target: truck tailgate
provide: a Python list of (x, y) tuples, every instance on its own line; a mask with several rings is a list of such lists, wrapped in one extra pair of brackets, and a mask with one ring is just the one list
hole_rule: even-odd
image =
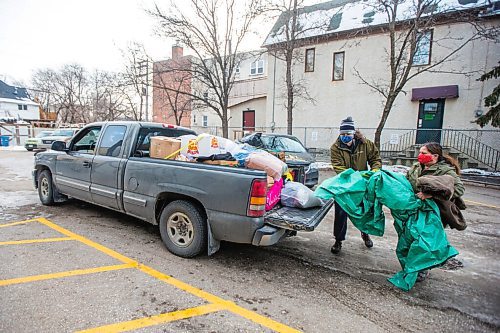
[(316, 207), (305, 209), (286, 207), (281, 206), (266, 213), (265, 218), (266, 223), (274, 226), (286, 229), (300, 231), (313, 231), (319, 224), (333, 206), (334, 200), (332, 199), (326, 201), (324, 205), (320, 207)]

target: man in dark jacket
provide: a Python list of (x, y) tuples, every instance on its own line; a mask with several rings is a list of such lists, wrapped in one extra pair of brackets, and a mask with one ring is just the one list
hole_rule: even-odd
[[(331, 147), (331, 163), (336, 173), (338, 174), (350, 168), (359, 171), (368, 170), (368, 163), (371, 170), (376, 171), (382, 167), (380, 155), (378, 150), (374, 143), (364, 137), (360, 132), (355, 130), (354, 122), (351, 117), (342, 120), (340, 127), (340, 134), (337, 140)], [(332, 253), (336, 254), (341, 251), (342, 243), (345, 239), (347, 228), (347, 214), (335, 201), (335, 208), (334, 231), (335, 242), (331, 249)], [(366, 246), (371, 248), (373, 243), (368, 234), (361, 233), (361, 236)]]

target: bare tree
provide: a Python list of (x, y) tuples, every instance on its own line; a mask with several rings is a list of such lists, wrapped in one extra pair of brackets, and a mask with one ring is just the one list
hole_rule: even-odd
[(90, 99), (89, 104), (91, 110), (90, 121), (108, 121), (120, 119), (126, 117), (128, 110), (125, 103), (125, 98), (123, 94), (117, 86), (119, 85), (119, 78), (117, 73), (96, 70), (89, 78), (88, 98)]
[[(147, 109), (146, 103), (148, 103), (146, 94), (149, 83), (148, 77), (149, 72), (148, 67), (151, 62), (144, 48), (144, 46), (136, 42), (132, 42), (122, 54), (126, 62), (125, 68), (121, 75), (120, 85), (122, 94), (125, 96), (130, 112), (130, 116), (133, 120), (140, 121), (147, 119), (145, 109)], [(136, 99), (139, 99), (139, 108), (137, 108)]]
[(304, 4), (304, 0), (282, 0), (274, 1), (272, 0), (267, 3), (266, 10), (271, 13), (279, 13), (281, 14), (278, 20), (278, 26), (274, 28), (272, 34), (275, 36), (282, 36), (281, 43), (273, 45), (269, 50), (273, 56), (285, 62), (285, 80), (286, 98), (285, 105), (287, 112), (287, 134), (293, 134), (293, 112), (296, 101), (294, 97), (306, 97), (306, 99), (313, 100), (310, 97), (305, 85), (294, 76), (293, 68), (295, 64), (301, 62), (302, 58), (297, 49), (300, 47), (300, 39), (304, 37), (309, 28), (305, 28), (299, 24), (298, 20), (299, 16), (299, 10)]
[(192, 74), (192, 78), (199, 83), (200, 89), (188, 93), (182, 92), (201, 104), (213, 110), (221, 120), (224, 137), (228, 137), (228, 107), (230, 92), (234, 83), (235, 71), (240, 61), (238, 54), (243, 40), (256, 16), (260, 15), (260, 0), (189, 0), (190, 10), (182, 11), (172, 0), (168, 12), (156, 5), (154, 9), (148, 12), (159, 22), (159, 34), (175, 39), (193, 51), (196, 57), (186, 71)]
[(193, 98), (189, 96), (191, 87), (192, 76), (190, 72), (185, 70), (186, 66), (190, 66), (190, 61), (187, 59), (173, 59), (168, 61), (155, 63), (153, 70), (153, 86), (159, 93), (155, 96), (155, 100), (158, 104), (160, 110), (167, 110), (167, 116), (175, 118), (175, 125), (181, 125), (182, 118), (186, 116), (187, 112), (191, 110), (194, 105)]
[[(388, 35), (390, 47), (386, 51), (388, 59), (388, 78), (369, 78), (364, 75), (354, 68), (355, 75), (359, 77), (362, 82), (383, 97), (384, 106), (380, 120), (375, 133), (375, 144), (380, 147), (381, 134), (396, 99), (404, 90), (407, 83), (418, 75), (426, 72), (464, 74), (460, 69), (443, 71), (442, 65), (455, 59), (459, 52), (472, 41), (484, 38), (493, 38), (498, 35), (498, 27), (486, 27), (481, 24), (482, 19), (478, 16), (479, 10), (475, 9), (460, 11), (442, 9), (445, 5), (438, 0), (376, 0), (372, 6), (375, 11), (383, 12), (386, 16), (387, 24), (385, 31)], [(431, 29), (439, 23), (446, 23), (469, 22), (473, 31), (471, 35), (463, 37), (453, 37), (449, 35), (437, 40), (432, 40)], [(433, 57), (432, 62), (423, 66), (413, 66), (422, 55), (430, 57), (429, 53), (425, 49), (425, 45), (431, 44), (440, 45), (444, 54), (439, 57)], [(401, 17), (408, 14), (412, 16), (402, 20)], [(405, 7), (406, 13), (402, 13), (403, 5), (410, 5)]]
[(33, 85), (32, 90), (39, 101), (48, 111), (51, 106), (55, 109), (58, 121), (62, 123), (86, 123), (96, 121), (114, 120), (127, 117), (131, 112), (128, 103), (128, 95), (124, 93), (119, 81), (119, 75), (115, 73), (97, 70), (91, 74), (78, 64), (64, 65), (60, 70), (45, 69), (36, 71), (32, 78)]
[(85, 95), (86, 89), (88, 83), (86, 70), (81, 66), (77, 64), (69, 64), (63, 66), (58, 72), (50, 69), (36, 71), (33, 77), (33, 88), (50, 94), (52, 100), (51, 104), (55, 106), (58, 119), (64, 123), (74, 123), (87, 122), (90, 115), (86, 112), (87, 106), (86, 104), (87, 100)]

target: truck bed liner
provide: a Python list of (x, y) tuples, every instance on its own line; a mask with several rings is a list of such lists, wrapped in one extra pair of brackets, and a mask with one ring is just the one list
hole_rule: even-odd
[(268, 224), (286, 229), (300, 231), (312, 231), (317, 227), (324, 217), (329, 211), (333, 205), (334, 200), (332, 199), (326, 201), (323, 206), (304, 209), (280, 206), (266, 213), (265, 218), (265, 222)]

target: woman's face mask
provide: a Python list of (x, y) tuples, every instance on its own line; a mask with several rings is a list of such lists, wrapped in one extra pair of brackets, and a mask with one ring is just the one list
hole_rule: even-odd
[(341, 135), (340, 138), (342, 142), (346, 144), (352, 141), (353, 139), (353, 135)]
[(425, 154), (421, 153), (418, 155), (418, 159), (419, 163), (424, 164), (424, 165), (429, 163), (433, 161), (433, 155), (431, 154)]

